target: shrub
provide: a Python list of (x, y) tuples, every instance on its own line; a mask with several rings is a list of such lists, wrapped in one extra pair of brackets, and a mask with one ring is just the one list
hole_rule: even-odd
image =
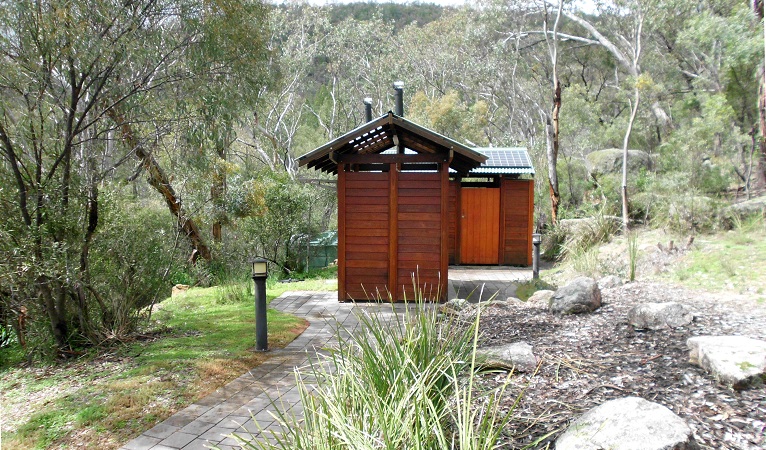
[(176, 236), (177, 228), (172, 217), (162, 204), (151, 202), (134, 202), (105, 197), (102, 208), (103, 228), (94, 244), (91, 256), (91, 275), (93, 284), (101, 294), (106, 308), (102, 322), (117, 335), (130, 331), (138, 317), (139, 310), (170, 294), (170, 284), (168, 277), (175, 269), (181, 257), (179, 247), (186, 244), (181, 236)]

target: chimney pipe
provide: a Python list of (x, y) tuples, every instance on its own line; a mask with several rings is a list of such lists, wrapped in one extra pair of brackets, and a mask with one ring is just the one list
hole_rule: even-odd
[(367, 123), (372, 121), (372, 99), (371, 97), (367, 97), (363, 99), (363, 100), (365, 107), (365, 122)]
[(404, 115), (403, 99), (403, 95), (404, 83), (401, 81), (396, 81), (393, 85), (395, 92), (395, 108), (394, 113), (402, 118)]

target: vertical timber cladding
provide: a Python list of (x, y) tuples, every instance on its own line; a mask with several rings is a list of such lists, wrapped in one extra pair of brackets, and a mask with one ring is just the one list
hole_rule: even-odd
[(459, 248), (461, 264), (500, 264), (499, 246), (500, 242), (500, 201), (501, 193), (499, 188), (479, 187), (461, 187), (460, 192), (460, 226), (461, 230)]
[(387, 286), (389, 282), (389, 217), (389, 172), (348, 172), (339, 167), (338, 176), (339, 221), (339, 297), (343, 300), (370, 300), (379, 298), (388, 299)]
[(533, 226), (534, 180), (525, 180), (503, 179), (501, 183), (501, 208), (504, 225), (504, 234), (502, 250), (503, 254), (503, 264), (528, 266), (532, 264), (532, 248), (531, 237)]
[(459, 194), (460, 184), (460, 180), (450, 180), (448, 189), (449, 189), (448, 213), (449, 221), (449, 242), (448, 246), (449, 256), (449, 264), (453, 265), (460, 261), (458, 236), (459, 232), (458, 218), (458, 214), (460, 210), (460, 199)]

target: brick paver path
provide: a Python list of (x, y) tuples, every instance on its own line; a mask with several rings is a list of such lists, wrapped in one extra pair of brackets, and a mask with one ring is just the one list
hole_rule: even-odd
[[(272, 351), (270, 359), (208, 396), (185, 408), (126, 444), (121, 450), (188, 450), (205, 449), (215, 446), (223, 450), (240, 449), (239, 443), (231, 434), (250, 439), (260, 439), (259, 430), (266, 430), (266, 436), (271, 436), (270, 432), (279, 429), (272, 416), (276, 406), (287, 413), (301, 414), (300, 398), (294, 375), (294, 368), (305, 366), (327, 347), (334, 344), (339, 323), (345, 329), (352, 332), (358, 328), (358, 315), (367, 312), (378, 312), (384, 321), (404, 312), (406, 306), (400, 303), (395, 305), (366, 303), (355, 304), (338, 302), (337, 292), (287, 292), (271, 302), (270, 307), (308, 319), (310, 326), (284, 349)], [(450, 299), (456, 296), (462, 297), (479, 285), (485, 285), (483, 301), (496, 292), (502, 300), (516, 290), (513, 282), (531, 279), (531, 270), (494, 267), (452, 267), (449, 274), (450, 284)], [(478, 289), (471, 301), (478, 301)]]
[(358, 314), (374, 311), (380, 313), (383, 320), (405, 311), (405, 304), (363, 304), (338, 303), (337, 292), (288, 292), (271, 302), (270, 307), (305, 318), (310, 322), (309, 327), (284, 349), (272, 351), (270, 359), (213, 393), (180, 411), (126, 444), (121, 450), (158, 450), (181, 449), (188, 450), (205, 449), (215, 446), (223, 450), (240, 449), (239, 443), (231, 434), (250, 439), (259, 439), (259, 429), (266, 430), (266, 435), (271, 436), (270, 431), (279, 429), (272, 416), (275, 406), (288, 413), (301, 414), (299, 391), (295, 383), (294, 368), (305, 366), (324, 348), (334, 343), (339, 323), (345, 330), (354, 331), (358, 326)]

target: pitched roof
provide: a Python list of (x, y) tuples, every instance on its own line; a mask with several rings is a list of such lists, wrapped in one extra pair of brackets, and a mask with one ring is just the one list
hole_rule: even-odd
[(342, 155), (359, 154), (376, 154), (395, 147), (400, 146), (420, 154), (451, 154), (450, 168), (459, 173), (466, 174), (488, 160), (486, 156), (456, 141), (414, 123), (389, 111), (379, 118), (369, 122), (298, 158), (299, 166), (306, 166), (327, 172), (337, 173), (337, 158)]

